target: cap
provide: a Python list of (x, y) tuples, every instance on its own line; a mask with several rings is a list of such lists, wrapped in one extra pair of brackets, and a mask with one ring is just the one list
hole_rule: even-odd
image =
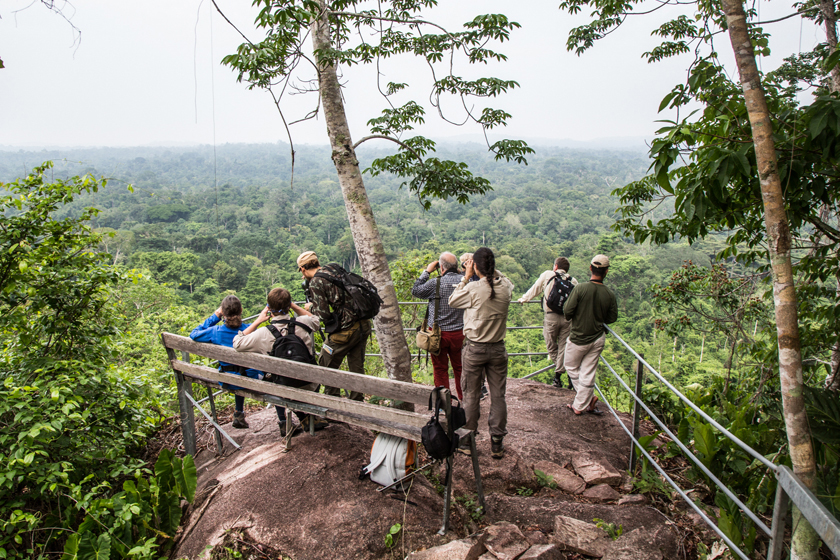
[(594, 257), (591, 261), (591, 265), (601, 268), (606, 268), (610, 266), (609, 261), (609, 257), (603, 254), (599, 254)]
[(302, 267), (305, 265), (318, 262), (318, 257), (314, 251), (306, 251), (300, 255), (297, 259), (297, 263), (298, 267)]

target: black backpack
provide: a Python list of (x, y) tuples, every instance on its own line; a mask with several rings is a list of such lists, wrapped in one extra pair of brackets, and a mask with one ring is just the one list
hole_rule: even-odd
[(552, 311), (556, 313), (562, 314), (565, 301), (567, 300), (574, 286), (571, 278), (568, 274), (555, 271), (555, 275), (551, 289), (545, 301), (546, 306)]
[(348, 272), (336, 263), (329, 263), (325, 268), (315, 274), (315, 277), (323, 278), (343, 288), (348, 295), (347, 303), (353, 307), (354, 314), (359, 320), (370, 319), (378, 314), (383, 301), (378, 294), (377, 288), (368, 280), (354, 273)]
[(429, 403), (429, 410), (435, 409), (433, 415), (421, 431), (421, 440), (427, 453), (431, 458), (440, 460), (453, 455), (460, 442), (460, 438), (455, 431), (464, 425), (466, 421), (464, 412), (460, 405), (460, 400), (457, 406), (451, 406), (452, 418), (448, 420), (446, 429), (439, 423), (439, 416), (442, 406), (439, 401), (441, 388), (437, 387), (431, 391)]
[[(297, 326), (311, 334), (313, 330), (301, 323), (296, 322), (294, 318), (277, 321), (267, 326), (269, 330), (275, 338), (272, 348), (268, 355), (279, 358), (309, 364), (317, 364), (316, 360), (310, 352), (305, 342), (294, 333)], [(309, 382), (286, 377), (274, 374), (267, 374), (265, 380), (286, 386), (299, 387), (309, 384)], [(283, 335), (276, 325), (288, 324), (287, 333)]]

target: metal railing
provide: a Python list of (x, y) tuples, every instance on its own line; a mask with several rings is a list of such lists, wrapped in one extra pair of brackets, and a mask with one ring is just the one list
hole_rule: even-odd
[[(767, 558), (773, 560), (781, 560), (784, 547), (783, 540), (789, 502), (793, 503), (808, 521), (828, 548), (840, 558), (840, 523), (823, 505), (819, 500), (787, 467), (774, 464), (733, 434), (701, 409), (668, 381), (610, 327), (604, 325), (607, 331), (638, 360), (635, 389), (631, 389), (611, 364), (601, 354), (601, 360), (621, 386), (633, 398), (634, 408), (631, 430), (624, 424), (600, 387), (596, 383), (596, 389), (614, 417), (631, 439), (630, 462), (630, 471), (635, 472), (636, 448), (700, 517), (726, 544), (734, 554), (745, 560), (750, 559), (687, 494), (665, 471), (648, 452), (639, 439), (639, 423), (642, 409), (679, 448), (687, 458), (717, 486), (770, 540)], [(641, 392), (646, 369), (662, 384), (707, 423), (712, 426), (746, 453), (761, 463), (776, 476), (778, 484), (772, 520), (770, 527), (742, 502), (738, 496), (715, 476), (643, 401)]]

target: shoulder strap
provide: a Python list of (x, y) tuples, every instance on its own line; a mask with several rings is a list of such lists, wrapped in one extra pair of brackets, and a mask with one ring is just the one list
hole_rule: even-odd
[(273, 335), (275, 339), (281, 337), (282, 335), (279, 330), (278, 330), (274, 324), (268, 324), (267, 328), (272, 335)]
[(380, 436), (384, 436), (387, 434), (380, 433), (374, 441), (374, 445), (372, 446), (371, 461), (363, 470), (364, 474), (368, 474), (378, 467), (386, 459), (388, 455), (386, 447), (388, 442), (384, 441), (378, 446), (376, 445), (379, 441)]
[(289, 325), (288, 332), (294, 335), (295, 333), (295, 328), (299, 327), (304, 330), (310, 334), (314, 331), (306, 325), (295, 320), (295, 317), (290, 319), (285, 319), (276, 321), (272, 324), (284, 324)]
[(435, 319), (434, 324), (439, 324), (440, 295), (440, 291), (441, 277), (439, 276), (436, 283), (435, 302)]

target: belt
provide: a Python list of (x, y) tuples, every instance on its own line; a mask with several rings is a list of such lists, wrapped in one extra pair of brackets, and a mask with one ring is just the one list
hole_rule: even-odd
[(466, 339), (465, 343), (467, 343), (471, 345), (486, 346), (491, 346), (504, 345), (505, 341), (503, 340), (495, 342), (479, 342), (473, 341), (469, 339)]

